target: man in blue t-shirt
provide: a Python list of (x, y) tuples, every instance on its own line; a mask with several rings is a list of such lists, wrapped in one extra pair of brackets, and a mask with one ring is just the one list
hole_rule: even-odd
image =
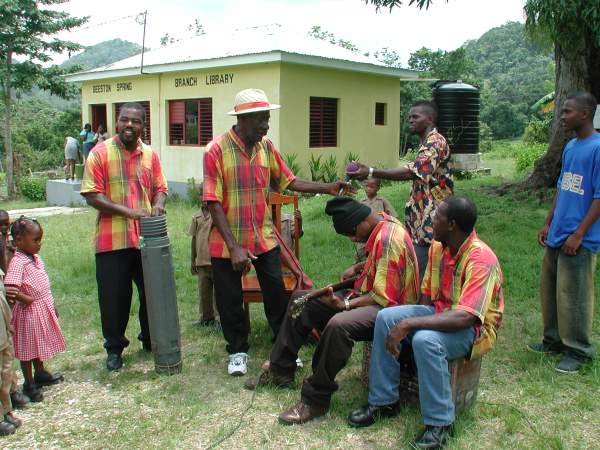
[(579, 92), (569, 96), (565, 102), (560, 119), (566, 130), (574, 132), (577, 136), (566, 144), (562, 157), (562, 167), (553, 204), (538, 235), (538, 243), (546, 248), (542, 264), (540, 293), (544, 331), (543, 342), (527, 345), (534, 352), (562, 354), (562, 358), (554, 368), (560, 373), (577, 373), (582, 364), (593, 359), (594, 351), (591, 341), (594, 300), (594, 276), (597, 252), (600, 245), (600, 186), (600, 134), (594, 130), (592, 121), (596, 110), (597, 102), (593, 95), (585, 92)]

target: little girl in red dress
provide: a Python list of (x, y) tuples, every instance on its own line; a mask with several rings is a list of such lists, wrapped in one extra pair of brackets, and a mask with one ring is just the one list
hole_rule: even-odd
[[(23, 392), (33, 401), (41, 401), (43, 398), (40, 387), (55, 384), (63, 380), (63, 376), (58, 373), (52, 374), (44, 368), (44, 362), (65, 349), (65, 342), (60, 328), (47, 274), (43, 263), (38, 254), (42, 243), (43, 230), (37, 220), (22, 216), (12, 224), (11, 232), (16, 250), (10, 262), (4, 281), (8, 298), (15, 301), (12, 320), (15, 356), (20, 360), (24, 379)], [(32, 365), (35, 370), (35, 377), (32, 372)]]

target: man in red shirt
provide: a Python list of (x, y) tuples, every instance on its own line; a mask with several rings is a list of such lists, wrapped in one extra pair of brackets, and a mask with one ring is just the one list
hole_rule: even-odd
[(270, 189), (281, 192), (287, 189), (294, 191), (335, 195), (351, 189), (346, 182), (318, 183), (298, 179), (287, 167), (280, 153), (266, 136), (269, 126), (270, 110), (278, 109), (280, 105), (270, 104), (263, 90), (247, 89), (236, 94), (234, 110), (228, 113), (237, 117), (237, 123), (226, 133), (213, 139), (207, 146), (204, 158), (204, 181), (203, 201), (207, 202), (215, 226), (209, 236), (209, 250), (212, 265), (217, 305), (230, 359), (228, 369), (230, 375), (239, 376), (247, 373), (248, 329), (243, 309), (241, 277), (251, 264), (255, 267), (262, 293), (266, 317), (274, 335), (279, 331), (287, 306), (281, 268), (280, 250), (275, 239), (268, 200)]
[(96, 237), (96, 275), (102, 328), (107, 354), (107, 370), (118, 370), (122, 365), (122, 350), (130, 344), (125, 335), (129, 317), (132, 294), (132, 282), (136, 284), (140, 300), (139, 318), (141, 330), (139, 337), (145, 350), (150, 351), (151, 345), (146, 307), (140, 246), (139, 248), (140, 232), (139, 218), (147, 216), (164, 214), (167, 191), (167, 185), (157, 153), (140, 140), (146, 117), (144, 108), (138, 103), (127, 103), (121, 107), (117, 123), (117, 135), (96, 145), (87, 158), (81, 192), (89, 205), (98, 210)]
[(312, 361), (313, 374), (305, 379), (302, 386), (300, 402), (278, 416), (282, 424), (300, 424), (322, 415), (328, 410), (331, 398), (338, 386), (335, 377), (348, 361), (355, 341), (371, 340), (376, 317), (383, 308), (404, 304), (414, 304), (418, 301), (419, 285), (417, 259), (410, 236), (404, 226), (396, 219), (384, 213), (375, 213), (367, 206), (347, 197), (336, 197), (327, 203), (326, 211), (332, 218), (336, 232), (346, 236), (354, 242), (364, 242), (368, 256), (366, 261), (353, 265), (342, 274), (342, 278), (350, 278), (359, 274), (352, 291), (333, 293), (331, 287), (328, 294), (310, 301), (295, 320), (287, 315), (271, 351), (269, 369), (253, 380), (248, 380), (244, 387), (251, 389), (267, 384), (279, 386), (288, 386), (292, 383), (296, 367), (295, 363), (299, 349), (306, 341), (313, 327), (323, 330)]

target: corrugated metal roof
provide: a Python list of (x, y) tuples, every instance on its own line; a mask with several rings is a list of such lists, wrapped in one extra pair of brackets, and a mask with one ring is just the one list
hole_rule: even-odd
[[(328, 66), (332, 62), (342, 62), (343, 66), (337, 63), (337, 68), (344, 68), (348, 70), (356, 70), (406, 78), (417, 78), (417, 72), (405, 69), (390, 68), (372, 57), (348, 50), (330, 42), (318, 39), (308, 34), (285, 29), (280, 25), (269, 25), (207, 34), (194, 37), (144, 53), (144, 72), (157, 73), (175, 70), (193, 69), (196, 63), (203, 63), (197, 67), (215, 67), (231, 65), (234, 61), (245, 64), (279, 60), (323, 66)], [(131, 69), (141, 69), (141, 54), (101, 67), (69, 76), (68, 81), (79, 81), (83, 79), (92, 79), (94, 74), (108, 73), (115, 75), (131, 75)], [(308, 58), (283, 58), (282, 55), (303, 56)]]

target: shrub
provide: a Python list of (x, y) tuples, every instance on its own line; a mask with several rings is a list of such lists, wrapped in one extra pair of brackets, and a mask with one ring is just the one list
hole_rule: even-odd
[(301, 168), (300, 170), (300, 165), (297, 160), (297, 154), (292, 153), (290, 154), (285, 154), (284, 153), (283, 158), (287, 166), (291, 171), (291, 172), (297, 176), (301, 175), (300, 174)]
[(536, 161), (545, 153), (547, 146), (543, 144), (531, 144), (527, 145), (522, 145), (516, 157), (516, 168), (518, 172), (522, 173), (527, 171), (531, 169)]
[(200, 184), (196, 184), (195, 178), (192, 177), (187, 180), (187, 187), (186, 191), (188, 200), (191, 204), (199, 207), (201, 205), (200, 190)]
[(22, 195), (31, 200), (37, 201), (46, 200), (46, 183), (49, 179), (46, 177), (24, 176), (19, 178), (19, 188)]
[(309, 168), (311, 175), (311, 180), (316, 182), (323, 181), (323, 164), (321, 160), (322, 155), (315, 157), (312, 153), (309, 160)]
[(334, 155), (330, 155), (326, 160), (323, 166), (323, 178), (322, 176), (323, 181), (327, 183), (335, 181), (339, 178), (338, 171), (338, 166), (337, 159)]
[(549, 141), (550, 130), (552, 122), (552, 115), (548, 115), (542, 119), (533, 119), (529, 122), (525, 128), (523, 136), (523, 141), (528, 144), (547, 144)]
[(355, 153), (351, 152), (349, 152), (345, 155), (344, 162), (344, 171), (345, 169), (345, 168), (350, 162), (355, 161), (359, 161), (359, 155)]

